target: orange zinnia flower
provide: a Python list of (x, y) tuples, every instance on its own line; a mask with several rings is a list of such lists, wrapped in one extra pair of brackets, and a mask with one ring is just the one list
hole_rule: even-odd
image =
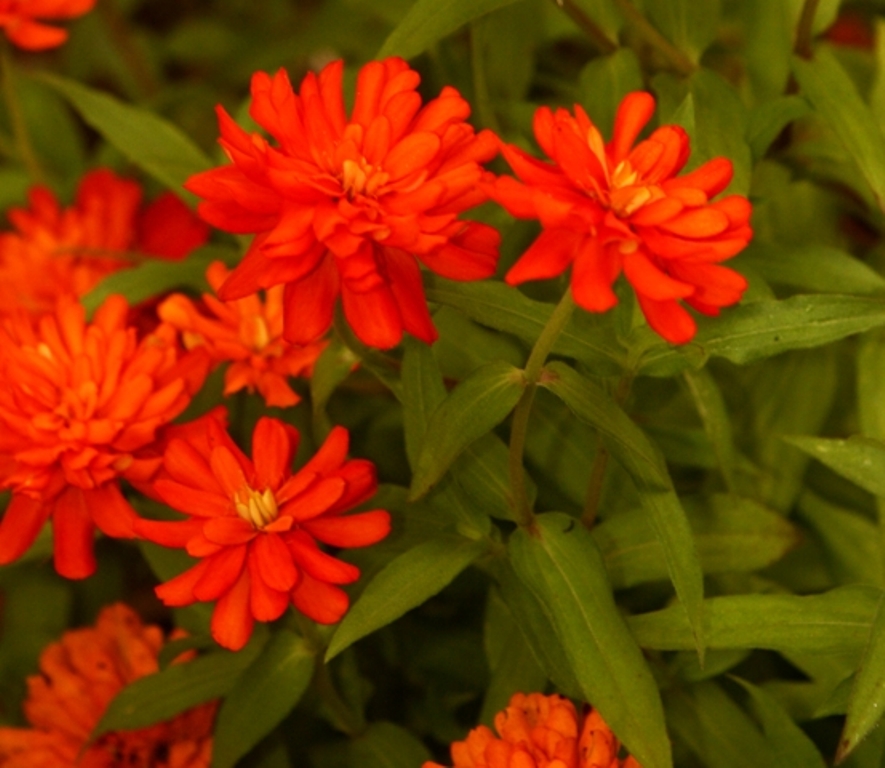
[(300, 438), (294, 427), (266, 416), (258, 421), (252, 439), (253, 461), (244, 455), (216, 420), (206, 419), (207, 432), (170, 440), (164, 458), (165, 476), (154, 483), (155, 492), (170, 506), (189, 516), (189, 520), (174, 522), (138, 520), (135, 529), (140, 536), (168, 547), (184, 548), (201, 562), (155, 590), (164, 603), (173, 607), (217, 599), (211, 622), (212, 635), (220, 645), (235, 650), (242, 648), (250, 637), (254, 621), (271, 621), (280, 617), (290, 603), (304, 614), (322, 624), (340, 621), (348, 606), (347, 594), (335, 585), (354, 582), (360, 570), (323, 552), (316, 541), (335, 547), (360, 547), (380, 541), (390, 531), (389, 513), (379, 509), (346, 516), (342, 514), (372, 496), (378, 486), (374, 466), (366, 460), (346, 460), (348, 432), (336, 426), (320, 449), (306, 465), (292, 475), (291, 464)]
[(29, 208), (12, 208), (7, 215), (15, 231), (0, 234), (0, 310), (4, 315), (20, 307), (37, 315), (52, 311), (59, 295), (83, 296), (107, 275), (133, 265), (139, 256), (156, 256), (168, 259), (180, 259), (207, 241), (208, 228), (172, 193), (164, 193), (146, 207), (142, 207), (142, 190), (136, 182), (118, 177), (108, 169), (87, 172), (80, 183), (74, 204), (64, 209), (53, 193), (45, 187), (34, 187), (29, 194)]
[(0, 25), (9, 40), (18, 47), (28, 50), (37, 51), (58, 47), (67, 40), (68, 34), (66, 30), (45, 24), (38, 20), (68, 19), (83, 15), (94, 7), (96, 0), (0, 0)]
[[(176, 294), (166, 299), (157, 310), (160, 318), (180, 331), (184, 345), (189, 349), (204, 345), (215, 364), (230, 363), (225, 373), (224, 395), (228, 395), (243, 389), (259, 392), (268, 406), (287, 407), (297, 404), (301, 399), (286, 381), (288, 377), (311, 375), (314, 364), (325, 346), (325, 341), (301, 347), (290, 344), (283, 339), (283, 286), (268, 288), (265, 301), (255, 295), (225, 303), (210, 295), (203, 295), (202, 307), (215, 317), (208, 316), (200, 311), (201, 307), (182, 294)], [(207, 280), (216, 292), (228, 276), (228, 269), (220, 262), (214, 262), (207, 271)]]
[[(516, 693), (511, 698), (507, 708), (495, 716), (494, 724), (499, 736), (482, 724), (470, 732), (465, 740), (451, 744), (451, 755), (454, 768), (641, 768), (634, 758), (619, 759), (619, 742), (595, 709), (590, 711), (581, 721), (572, 702), (559, 695), (528, 694)], [(438, 764), (428, 762), (422, 768), (444, 768)]]
[(204, 379), (208, 362), (202, 351), (180, 356), (173, 329), (165, 325), (139, 342), (134, 328), (126, 326), (128, 306), (123, 297), (113, 296), (97, 311), (93, 321), (87, 325), (83, 308), (72, 299), (61, 299), (57, 311), (35, 322), (24, 315), (8, 318), (0, 331), (0, 488), (12, 489), (13, 497), (0, 524), (0, 565), (12, 562), (28, 549), (47, 519), (53, 519), (55, 568), (67, 578), (82, 578), (94, 572), (93, 540), (94, 526), (111, 537), (131, 538), (134, 512), (119, 488), (119, 477), (141, 482), (149, 479), (162, 460), (148, 455), (159, 429), (183, 411)]
[(28, 696), (23, 709), (32, 729), (0, 727), (0, 766), (7, 768), (112, 768), (118, 766), (152, 766), (156, 768), (208, 768), (210, 764), (213, 725), (217, 702), (205, 704), (181, 714), (169, 721), (133, 731), (111, 732), (88, 744), (91, 734), (113, 698), (131, 682), (158, 671), (157, 656), (164, 642), (162, 630), (157, 626), (143, 625), (135, 612), (126, 605), (119, 603), (102, 609), (95, 627), (66, 631), (60, 641), (48, 646), (40, 656), (40, 673), (28, 678)]
[(331, 325), (336, 297), (340, 294), (346, 318), (362, 342), (381, 349), (396, 346), (404, 330), (429, 343), (437, 336), (426, 304), (418, 261), (442, 276), (460, 280), (484, 279), (494, 273), (500, 237), (491, 226), (458, 219), (458, 215), (488, 198), (477, 185), (485, 173), (480, 164), (496, 156), (499, 142), (488, 130), (477, 134), (466, 121), (470, 105), (450, 86), (423, 108), (417, 92), (420, 76), (399, 58), (364, 65), (357, 80), (355, 105), (349, 119), (345, 113), (341, 86), (343, 63), (332, 63), (318, 75), (308, 73), (296, 95), (285, 72), (253, 75), (251, 116), (277, 141), (274, 147), (258, 134), (247, 134), (219, 107), (221, 144), (233, 164), (192, 177), (186, 187), (206, 200), (197, 209), (207, 222), (229, 232), (258, 234), (246, 256), (219, 291), (221, 300), (238, 299), (274, 285), (284, 284), (285, 337), (291, 342), (304, 345), (321, 337)]
[(533, 124), (537, 141), (554, 164), (541, 162), (515, 146), (506, 146), (502, 152), (523, 184), (510, 177), (498, 178), (492, 187), (492, 196), (517, 218), (538, 218), (545, 230), (504, 277), (509, 284), (556, 276), (572, 265), (571, 288), (576, 303), (588, 311), (606, 311), (618, 302), (611, 286), (622, 271), (634, 289), (650, 327), (670, 342), (683, 343), (695, 336), (695, 321), (678, 302), (683, 301), (702, 313), (715, 316), (721, 307), (738, 302), (748, 283), (741, 275), (718, 264), (740, 252), (753, 236), (749, 224), (751, 205), (745, 197), (733, 195), (711, 203), (710, 199), (725, 189), (732, 177), (732, 163), (721, 156), (682, 176), (676, 176), (689, 159), (689, 138), (679, 126), (665, 125), (634, 146), (637, 137), (653, 115), (655, 103), (650, 93), (638, 92), (627, 95), (617, 111), (613, 140), (607, 145), (583, 109), (576, 105), (573, 116), (563, 109), (538, 108)]

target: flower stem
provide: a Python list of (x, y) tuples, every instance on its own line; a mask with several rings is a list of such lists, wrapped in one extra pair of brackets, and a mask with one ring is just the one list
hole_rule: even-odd
[(526, 387), (515, 408), (511, 429), (509, 451), (509, 471), (513, 506), (516, 522), (523, 527), (529, 527), (534, 519), (526, 488), (523, 460), (529, 415), (543, 366), (555, 343), (569, 321), (575, 306), (570, 287), (567, 288), (561, 300), (554, 310), (531, 351), (524, 372)]
[(45, 177), (30, 140), (16, 84), (16, 79), (12, 57), (5, 44), (0, 51), (0, 63), (2, 63), (2, 83), (4, 100), (11, 124), (14, 140), (18, 155), (34, 184), (44, 183)]
[(696, 69), (695, 64), (679, 49), (667, 40), (645, 17), (629, 0), (615, 0), (617, 6), (626, 19), (645, 42), (662, 54), (674, 71), (686, 77), (691, 75)]
[(553, 0), (554, 4), (566, 13), (584, 33), (601, 54), (606, 55), (614, 53), (618, 48), (617, 43), (611, 40), (599, 26), (572, 0)]
[(797, 55), (805, 59), (810, 59), (812, 55), (813, 26), (816, 13), (819, 4), (819, 0), (805, 0), (802, 9), (797, 26), (794, 50)]

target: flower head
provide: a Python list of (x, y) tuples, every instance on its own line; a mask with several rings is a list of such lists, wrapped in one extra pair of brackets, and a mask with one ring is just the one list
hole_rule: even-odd
[(28, 696), (24, 706), (25, 715), (32, 729), (0, 727), (0, 767), (7, 768), (111, 768), (117, 766), (152, 766), (156, 768), (209, 768), (212, 744), (212, 729), (217, 703), (208, 703), (187, 711), (168, 721), (134, 731), (111, 732), (88, 744), (91, 734), (113, 698), (128, 684), (159, 669), (157, 656), (164, 643), (163, 633), (158, 626), (143, 625), (135, 612), (119, 602), (102, 610), (94, 627), (72, 630), (64, 633), (61, 640), (48, 646), (40, 656), (40, 673), (27, 679)]
[(64, 209), (53, 193), (45, 187), (31, 188), (28, 208), (14, 208), (7, 213), (14, 230), (0, 235), (0, 312), (6, 314), (20, 307), (36, 315), (52, 311), (59, 295), (83, 296), (107, 275), (133, 265), (133, 257), (147, 255), (170, 259), (180, 259), (207, 241), (208, 229), (174, 194), (164, 193), (147, 206), (142, 206), (142, 190), (136, 182), (121, 178), (105, 168), (88, 172), (80, 182), (74, 204)]
[(418, 261), (444, 277), (463, 280), (486, 278), (494, 273), (500, 235), (482, 223), (458, 220), (459, 214), (487, 199), (477, 185), (485, 173), (480, 165), (498, 153), (497, 139), (487, 130), (477, 134), (466, 121), (470, 105), (450, 86), (423, 107), (417, 91), (420, 76), (398, 57), (364, 65), (357, 80), (356, 100), (349, 118), (345, 113), (342, 92), (343, 62), (330, 63), (319, 75), (308, 73), (296, 95), (285, 72), (253, 75), (251, 115), (275, 140), (274, 146), (259, 135), (246, 133), (219, 107), (221, 144), (233, 164), (194, 176), (185, 186), (204, 199), (198, 210), (206, 221), (226, 231), (258, 234), (246, 256), (220, 289), (219, 297), (226, 301), (247, 296), (260, 289), (284, 283), (285, 338), (302, 345), (320, 338), (330, 326), (336, 297), (341, 296), (345, 316), (362, 342), (382, 349), (397, 345), (404, 330), (429, 343), (437, 338), (424, 297)]
[[(465, 740), (451, 744), (451, 755), (454, 768), (641, 768), (632, 757), (618, 758), (619, 743), (596, 710), (591, 710), (585, 717), (580, 718), (571, 702), (560, 695), (527, 694), (517, 693), (512, 696), (507, 708), (495, 716), (494, 723), (498, 736), (487, 726), (481, 725), (470, 732)], [(436, 763), (425, 763), (423, 768), (443, 768)]]
[(131, 538), (134, 512), (119, 488), (120, 477), (144, 483), (158, 469), (161, 459), (149, 453), (160, 429), (183, 411), (204, 379), (208, 363), (201, 351), (182, 356), (177, 346), (174, 330), (167, 326), (140, 340), (126, 322), (128, 306), (121, 296), (111, 296), (87, 324), (83, 307), (70, 298), (60, 300), (57, 311), (35, 321), (22, 314), (7, 319), (0, 329), (0, 488), (12, 489), (13, 497), (0, 524), (0, 565), (14, 561), (28, 549), (47, 519), (53, 520), (55, 568), (69, 578), (84, 578), (95, 570), (92, 541), (95, 526), (111, 537)]
[(68, 34), (66, 30), (42, 23), (43, 20), (67, 19), (83, 15), (94, 7), (96, 0), (0, 0), (0, 25), (9, 40), (18, 47), (33, 51), (45, 50), (60, 46), (67, 40)]
[[(313, 365), (325, 346), (325, 341), (301, 346), (292, 345), (283, 338), (283, 286), (268, 288), (264, 301), (257, 294), (225, 303), (210, 295), (203, 295), (202, 306), (180, 293), (169, 297), (158, 308), (160, 318), (181, 332), (184, 345), (189, 349), (204, 345), (215, 364), (229, 363), (225, 373), (224, 395), (228, 395), (243, 389), (259, 392), (268, 406), (287, 407), (297, 404), (301, 399), (286, 380), (291, 376), (310, 376)], [(230, 273), (221, 262), (214, 262), (207, 271), (207, 279), (216, 293)]]
[(252, 460), (243, 454), (217, 421), (208, 418), (204, 434), (193, 431), (187, 438), (170, 440), (164, 459), (165, 476), (155, 482), (156, 493), (169, 505), (190, 517), (181, 522), (137, 521), (137, 534), (167, 547), (182, 547), (201, 562), (155, 590), (166, 605), (183, 606), (198, 601), (217, 601), (211, 621), (211, 631), (218, 644), (236, 650), (246, 644), (255, 622), (279, 619), (289, 604), (319, 623), (338, 622), (348, 608), (348, 595), (336, 585), (356, 581), (360, 570), (325, 553), (316, 542), (338, 547), (360, 547), (380, 541), (390, 531), (389, 514), (379, 509), (350, 515), (342, 514), (374, 495), (377, 485), (374, 466), (366, 460), (347, 460), (348, 432), (336, 426), (318, 452), (293, 475), (291, 465), (299, 439), (296, 429), (278, 420), (265, 417), (258, 421), (252, 437)]
[(711, 202), (731, 182), (732, 164), (725, 158), (715, 158), (689, 173), (677, 177), (689, 158), (689, 140), (682, 128), (667, 124), (637, 144), (636, 140), (655, 110), (654, 98), (648, 93), (636, 92), (625, 97), (617, 113), (612, 141), (605, 145), (598, 129), (579, 105), (573, 115), (563, 109), (538, 108), (533, 124), (537, 141), (553, 163), (539, 161), (513, 145), (502, 150), (521, 183), (507, 176), (496, 180), (491, 195), (516, 217), (540, 219), (544, 231), (504, 277), (510, 285), (559, 275), (571, 264), (571, 288), (576, 304), (590, 311), (606, 311), (618, 302), (611, 286), (622, 271), (636, 292), (641, 307), (651, 327), (671, 343), (690, 341), (696, 330), (694, 320), (679, 302), (683, 301), (703, 314), (716, 315), (721, 307), (738, 302), (747, 284), (742, 275), (719, 265), (742, 250), (750, 240), (750, 203), (743, 196), (733, 195)]

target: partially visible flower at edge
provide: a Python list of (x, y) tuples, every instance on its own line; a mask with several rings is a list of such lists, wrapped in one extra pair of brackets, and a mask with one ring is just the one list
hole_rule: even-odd
[(349, 118), (345, 113), (342, 91), (343, 64), (340, 60), (306, 76), (297, 95), (283, 69), (272, 76), (259, 71), (252, 78), (250, 116), (275, 139), (275, 147), (258, 134), (245, 132), (219, 106), (220, 142), (232, 164), (196, 175), (184, 186), (204, 199), (197, 210), (207, 222), (225, 231), (257, 234), (247, 254), (220, 289), (219, 296), (224, 301), (245, 297), (263, 288), (284, 284), (284, 333), (289, 342), (307, 344), (320, 338), (331, 325), (336, 298), (340, 295), (345, 316), (357, 336), (370, 347), (389, 348), (399, 343), (404, 330), (430, 344), (437, 336), (426, 303), (418, 261), (440, 276), (458, 280), (479, 280), (494, 274), (501, 237), (495, 229), (480, 222), (459, 220), (459, 215), (488, 199), (478, 183), (486, 174), (481, 165), (498, 154), (498, 139), (488, 131), (477, 133), (466, 121), (471, 107), (451, 86), (424, 106), (416, 89), (421, 77), (398, 57), (366, 64), (358, 74), (355, 104)]
[(315, 455), (293, 474), (291, 466), (299, 440), (297, 429), (279, 420), (263, 416), (257, 423), (252, 438), (252, 459), (245, 456), (216, 419), (206, 419), (203, 434), (193, 430), (184, 439), (170, 439), (164, 458), (164, 472), (153, 485), (157, 495), (168, 505), (188, 516), (187, 520), (169, 522), (140, 519), (134, 524), (138, 535), (167, 547), (182, 548), (200, 561), (190, 569), (156, 588), (157, 595), (168, 606), (184, 606), (200, 601), (216, 601), (210, 627), (217, 643), (234, 651), (243, 647), (250, 637), (255, 621), (274, 621), (291, 605), (317, 622), (329, 624), (339, 621), (348, 608), (348, 595), (336, 585), (354, 582), (359, 576), (359, 569), (324, 552), (317, 542), (341, 548), (360, 547), (381, 541), (391, 529), (388, 511), (373, 510), (347, 515), (343, 514), (370, 498), (377, 489), (376, 469), (368, 460), (347, 460), (348, 431), (336, 426)]
[[(204, 704), (180, 714), (168, 721), (133, 731), (110, 732), (87, 747), (90, 736), (113, 698), (127, 685), (140, 678), (158, 671), (157, 656), (164, 643), (162, 630), (156, 626), (143, 624), (137, 614), (125, 604), (118, 603), (102, 609), (94, 627), (71, 630), (64, 633), (59, 641), (46, 647), (39, 658), (40, 673), (27, 679), (28, 695), (23, 709), (31, 728), (0, 727), (0, 768), (115, 768), (119, 766), (152, 766), (156, 768), (209, 768), (212, 748), (212, 729), (218, 702)], [(184, 656), (174, 663), (186, 661)]]
[(0, 0), (0, 25), (9, 40), (19, 48), (32, 51), (39, 51), (54, 48), (63, 44), (68, 39), (68, 32), (64, 29), (41, 23), (45, 20), (68, 19), (83, 15), (94, 8), (96, 0)]
[(731, 161), (719, 156), (683, 176), (677, 176), (690, 157), (689, 141), (684, 129), (674, 125), (661, 126), (645, 140), (634, 144), (655, 110), (654, 97), (642, 91), (626, 95), (617, 112), (612, 140), (605, 145), (598, 129), (579, 105), (573, 115), (563, 109), (538, 108), (534, 121), (535, 137), (553, 164), (537, 160), (518, 147), (508, 145), (501, 150), (521, 182), (502, 176), (489, 186), (492, 197), (516, 217), (541, 220), (543, 232), (504, 277), (509, 284), (554, 277), (571, 266), (571, 288), (576, 304), (589, 311), (604, 312), (618, 303), (612, 286), (622, 270), (635, 292), (649, 325), (669, 342), (685, 343), (695, 335), (697, 325), (680, 301), (707, 315), (718, 315), (720, 308), (738, 302), (748, 284), (743, 276), (718, 264), (742, 251), (753, 235), (749, 224), (751, 205), (744, 196), (734, 195), (710, 202), (729, 185), (733, 171)]
[(55, 570), (69, 578), (82, 578), (94, 572), (93, 536), (95, 527), (113, 538), (132, 538), (135, 513), (118, 485), (121, 478), (143, 483), (151, 479), (163, 460), (150, 452), (162, 428), (183, 411), (202, 384), (208, 369), (208, 358), (203, 350), (182, 354), (173, 328), (164, 325), (139, 341), (135, 329), (127, 324), (128, 305), (121, 296), (110, 296), (87, 324), (82, 306), (71, 298), (61, 299), (56, 311), (35, 321), (23, 314), (7, 318), (0, 327), (0, 489), (10, 489), (13, 496), (0, 523), (0, 564), (8, 564), (26, 552), (47, 520), (53, 521)]
[[(290, 377), (310, 377), (314, 364), (326, 345), (325, 340), (298, 347), (283, 339), (283, 285), (268, 288), (264, 300), (256, 294), (225, 303), (210, 295), (204, 293), (201, 305), (182, 294), (175, 294), (165, 299), (158, 309), (159, 318), (181, 332), (182, 344), (188, 349), (204, 346), (215, 364), (229, 363), (225, 373), (224, 394), (229, 395), (241, 390), (258, 391), (269, 407), (291, 407), (301, 400), (286, 380)], [(215, 262), (207, 269), (207, 280), (216, 292), (230, 273), (223, 263)]]
[(13, 230), (0, 233), (0, 313), (8, 314), (20, 307), (35, 315), (52, 311), (58, 298), (63, 295), (83, 296), (108, 275), (136, 264), (136, 257), (153, 256), (169, 260), (179, 260), (208, 240), (208, 227), (171, 192), (162, 193), (148, 205), (142, 205), (143, 191), (137, 182), (119, 177), (108, 169), (95, 169), (82, 176), (73, 205), (63, 207), (50, 189), (41, 186), (33, 187), (28, 194), (29, 206), (12, 208), (7, 214)]
[[(464, 741), (453, 742), (450, 749), (454, 768), (642, 768), (632, 756), (619, 758), (620, 743), (594, 708), (580, 718), (571, 701), (559, 695), (528, 694), (516, 693), (511, 698), (507, 708), (495, 715), (494, 724), (498, 735), (484, 724), (473, 729)], [(426, 762), (422, 768), (444, 768), (436, 763)]]

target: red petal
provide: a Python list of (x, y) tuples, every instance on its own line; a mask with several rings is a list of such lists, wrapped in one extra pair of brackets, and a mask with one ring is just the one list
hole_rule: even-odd
[(664, 301), (654, 301), (641, 294), (637, 295), (640, 306), (651, 328), (668, 341), (675, 344), (681, 344), (690, 341), (696, 333), (696, 325), (690, 314), (674, 300)]
[(234, 546), (245, 544), (256, 537), (256, 529), (246, 520), (237, 516), (213, 517), (202, 524), (202, 533), (210, 542), (224, 546)]
[(622, 258), (615, 248), (605, 248), (598, 238), (590, 236), (584, 239), (572, 269), (571, 288), (576, 303), (587, 311), (604, 312), (617, 304), (617, 298), (612, 289), (612, 285), (620, 272)]
[(232, 589), (243, 571), (248, 547), (244, 545), (228, 547), (206, 559), (210, 565), (199, 581), (194, 586), (193, 593), (196, 600), (208, 601), (217, 599)]
[(105, 534), (114, 538), (130, 539), (135, 537), (134, 524), (138, 518), (133, 508), (125, 498), (116, 482), (112, 482), (98, 488), (82, 491), (86, 505), (96, 526)]
[(154, 485), (154, 489), (163, 501), (170, 506), (187, 515), (204, 518), (229, 515), (233, 509), (231, 500), (217, 491), (213, 492), (195, 489), (178, 482), (160, 479)]
[(654, 301), (663, 301), (680, 298), (684, 298), (694, 293), (694, 287), (671, 277), (665, 273), (640, 250), (633, 253), (625, 255), (623, 261), (623, 269), (625, 275), (638, 294), (644, 295)]
[(80, 488), (68, 488), (55, 500), (52, 519), (54, 542), (54, 559), (56, 571), (61, 575), (71, 579), (85, 578), (95, 572), (96, 564), (93, 549), (94, 524)]
[(264, 584), (273, 589), (279, 591), (287, 592), (295, 586), (299, 574), (293, 562), (291, 553), (281, 537), (275, 534), (262, 534), (257, 536), (250, 550), (249, 557), (249, 563), (254, 575), (258, 576)]
[(560, 275), (574, 260), (586, 235), (573, 231), (562, 229), (548, 229), (543, 231), (529, 248), (505, 275), (505, 281), (510, 285), (517, 285), (528, 280), (547, 279)]
[(296, 565), (303, 571), (316, 579), (329, 583), (340, 584), (351, 583), (359, 578), (359, 569), (353, 565), (339, 560), (327, 554), (321, 550), (310, 536), (303, 532), (293, 532), (284, 539)]
[(358, 292), (350, 290), (346, 282), (342, 289), (342, 300), (344, 312), (349, 324), (358, 338), (366, 345), (380, 349), (389, 349), (397, 345), (402, 337), (403, 325), (398, 306), (388, 284), (365, 292)]
[(326, 583), (315, 580), (308, 573), (303, 573), (301, 580), (292, 592), (291, 597), (293, 603), (298, 610), (306, 616), (322, 624), (332, 624), (338, 622), (346, 612), (349, 604), (349, 599), (346, 593), (339, 588)]
[(438, 336), (432, 321), (425, 296), (420, 269), (414, 257), (398, 249), (383, 249), (383, 260), (390, 282), (390, 287), (394, 300), (397, 302), (404, 329), (417, 338), (431, 345)]
[(343, 427), (337, 426), (332, 429), (321, 447), (309, 461), (299, 470), (299, 474), (303, 472), (315, 473), (322, 476), (338, 470), (345, 461), (349, 445), (349, 432)]
[(202, 531), (203, 521), (199, 519), (182, 521), (178, 522), (137, 519), (134, 524), (134, 530), (137, 536), (169, 548), (184, 548), (190, 540)]
[(346, 482), (337, 476), (320, 480), (303, 493), (285, 504), (279, 514), (290, 516), (297, 521), (308, 520), (327, 512), (342, 496), (346, 489)]
[(220, 598), (213, 612), (210, 628), (213, 638), (223, 647), (233, 651), (237, 651), (243, 648), (250, 638), (254, 624), (254, 619), (250, 609), (250, 581), (248, 572), (244, 571), (232, 586), (229, 591)]
[(338, 271), (331, 256), (327, 254), (322, 263), (314, 272), (297, 282), (286, 284), (284, 296), (284, 307), (285, 339), (291, 343), (301, 345), (307, 345), (319, 339), (329, 328), (332, 322), (335, 299), (340, 291)]
[(197, 599), (194, 595), (194, 587), (199, 582), (210, 567), (210, 561), (202, 560), (191, 568), (167, 582), (155, 588), (155, 593), (165, 605), (175, 607), (185, 606), (194, 603)]
[(273, 621), (280, 617), (290, 603), (289, 589), (282, 591), (273, 588), (267, 584), (255, 570), (254, 561), (250, 558), (249, 562), (250, 590), (250, 612), (257, 621)]
[(258, 488), (277, 490), (291, 473), (292, 460), (298, 448), (299, 434), (295, 428), (276, 419), (262, 417), (257, 423), (253, 433), (252, 444), (252, 453)]
[(629, 153), (634, 143), (642, 130), (652, 117), (655, 109), (655, 101), (651, 94), (644, 92), (632, 92), (625, 96), (618, 108), (615, 119), (613, 137), (609, 145), (608, 150), (612, 162), (615, 166), (622, 161)]
[(322, 517), (307, 521), (302, 526), (306, 531), (323, 543), (338, 547), (361, 547), (376, 543), (386, 537), (390, 530), (390, 514), (382, 510), (373, 510), (348, 516)]
[(26, 552), (36, 538), (52, 511), (52, 504), (41, 501), (22, 494), (14, 494), (0, 523), (0, 564), (9, 564)]

